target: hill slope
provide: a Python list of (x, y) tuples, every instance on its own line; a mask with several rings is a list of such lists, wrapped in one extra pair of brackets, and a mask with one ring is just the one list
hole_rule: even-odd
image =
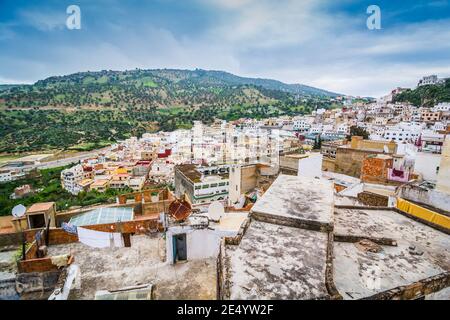
[(137, 69), (130, 71), (113, 71), (83, 72), (65, 76), (51, 77), (37, 82), (33, 85), (15, 86), (0, 91), (0, 98), (4, 106), (10, 108), (50, 107), (54, 108), (75, 107), (125, 107), (129, 106), (162, 108), (176, 106), (188, 106), (250, 104), (271, 104), (277, 101), (285, 101), (293, 99), (315, 97), (334, 97), (338, 94), (299, 84), (286, 84), (275, 80), (239, 77), (232, 74), (220, 71), (159, 69), (153, 70), (141, 70)]
[(241, 118), (255, 118), (260, 119), (273, 116), (306, 114), (317, 108), (327, 108), (334, 107), (333, 94), (322, 90), (301, 85), (290, 85), (274, 80), (245, 78), (219, 71), (159, 69), (161, 70), (150, 70), (83, 72), (65, 76), (52, 77), (39, 81), (32, 85), (4, 86), (0, 92), (0, 153), (20, 153), (34, 151), (62, 149), (89, 150), (132, 136), (138, 136), (145, 132), (161, 130), (170, 131), (179, 128), (190, 128), (195, 119), (210, 124), (214, 119), (235, 120)]
[(431, 107), (441, 102), (450, 102), (450, 79), (447, 79), (444, 85), (427, 85), (418, 87), (415, 89), (409, 89), (399, 94), (394, 97), (394, 101), (404, 102), (408, 102), (416, 106)]

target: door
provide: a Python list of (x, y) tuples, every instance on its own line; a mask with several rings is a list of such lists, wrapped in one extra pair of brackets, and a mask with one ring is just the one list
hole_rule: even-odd
[(187, 260), (187, 249), (186, 234), (180, 234), (173, 236), (174, 250), (174, 262), (182, 260)]
[(45, 227), (46, 223), (45, 222), (45, 218), (44, 214), (35, 214), (33, 215), (29, 215), (30, 228), (32, 229), (37, 228), (41, 228)]

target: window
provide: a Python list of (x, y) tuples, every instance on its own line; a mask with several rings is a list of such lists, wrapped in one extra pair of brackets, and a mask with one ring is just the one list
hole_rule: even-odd
[(209, 188), (209, 185), (207, 184), (203, 185), (202, 184), (202, 189), (206, 189)]
[(213, 188), (217, 187), (217, 183), (213, 183), (215, 184), (211, 184), (210, 187)]

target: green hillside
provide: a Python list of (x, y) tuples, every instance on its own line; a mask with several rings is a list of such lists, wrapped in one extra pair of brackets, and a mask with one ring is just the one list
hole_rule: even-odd
[(160, 70), (148, 70), (84, 72), (65, 76), (52, 77), (39, 81), (32, 85), (6, 86), (0, 91), (0, 153), (17, 153), (55, 149), (89, 149), (145, 132), (161, 130), (170, 131), (180, 128), (190, 128), (195, 119), (210, 124), (214, 119), (235, 120), (243, 117), (263, 119), (272, 116), (306, 114), (317, 108), (329, 108), (335, 106), (333, 98), (336, 94), (303, 85), (289, 85), (278, 81), (266, 79), (243, 78), (221, 71), (158, 69)]
[(415, 89), (409, 89), (399, 94), (394, 97), (394, 101), (403, 102), (408, 102), (416, 106), (431, 107), (441, 102), (450, 102), (450, 79), (447, 79), (444, 85), (427, 85), (418, 87)]
[(242, 103), (259, 104), (269, 104), (278, 101), (287, 102), (295, 98), (304, 97), (332, 97), (338, 94), (315, 88), (297, 84), (290, 85), (275, 80), (248, 78), (239, 77), (222, 71), (188, 70), (178, 70), (160, 69), (158, 70), (106, 71), (94, 72), (83, 72), (65, 76), (52, 77), (39, 81), (32, 85), (6, 87), (0, 91), (0, 99), (3, 106), (7, 108), (16, 108), (55, 107), (59, 108), (70, 107), (112, 107), (117, 108), (129, 106), (164, 108), (174, 106), (232, 105)]

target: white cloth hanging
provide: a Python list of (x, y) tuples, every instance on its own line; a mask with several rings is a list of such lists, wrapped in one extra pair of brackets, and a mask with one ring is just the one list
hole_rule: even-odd
[(122, 237), (120, 233), (112, 233), (92, 230), (80, 227), (77, 228), (78, 234), (78, 238), (80, 242), (91, 247), (99, 248), (118, 247), (124, 247)]
[(123, 238), (121, 233), (113, 233), (114, 245), (114, 247), (118, 248), (120, 247), (124, 247), (124, 243)]

